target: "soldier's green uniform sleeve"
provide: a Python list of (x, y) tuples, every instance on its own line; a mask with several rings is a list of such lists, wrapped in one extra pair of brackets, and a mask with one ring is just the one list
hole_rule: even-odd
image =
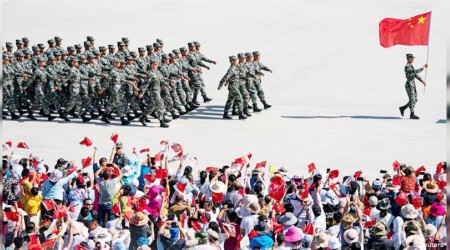
[(234, 74), (231, 67), (230, 67), (227, 72), (220, 81), (219, 88), (221, 88)]
[(421, 68), (417, 70), (416, 71), (412, 65), (406, 65), (405, 68), (405, 74), (408, 82), (409, 81), (413, 81), (415, 78), (422, 82), (423, 82), (422, 78), (417, 74), (424, 70)]
[(213, 60), (209, 59), (206, 57), (201, 53), (200, 52), (201, 60), (205, 61), (209, 63), (213, 63)]
[(259, 67), (261, 70), (270, 71), (270, 69), (264, 65), (259, 61), (258, 60)]

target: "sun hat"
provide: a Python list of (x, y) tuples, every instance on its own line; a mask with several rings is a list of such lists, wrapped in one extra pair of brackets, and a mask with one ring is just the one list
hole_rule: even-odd
[(132, 171), (130, 166), (129, 165), (125, 165), (121, 170), (122, 175), (126, 177), (130, 176), (130, 175)]
[(293, 213), (289, 212), (288, 212), (281, 216), (280, 219), (280, 223), (281, 223), (286, 226), (291, 226), (297, 224), (298, 220), (298, 219)]
[(107, 231), (101, 231), (95, 235), (94, 236), (97, 242), (98, 241), (99, 241), (103, 243), (107, 243), (111, 241), (112, 239), (112, 235)]
[(63, 176), (63, 175), (61, 171), (57, 169), (55, 169), (50, 175), (49, 180), (52, 182), (57, 182), (64, 177)]
[(408, 205), (404, 205), (401, 209), (401, 215), (405, 218), (409, 219), (413, 219), (417, 218), (418, 214), (418, 212), (414, 207), (412, 204), (406, 204)]
[(344, 232), (344, 240), (349, 244), (350, 244), (354, 243), (358, 241), (358, 234), (356, 230), (354, 229), (349, 229)]
[(147, 216), (142, 212), (139, 211), (131, 218), (130, 223), (136, 226), (143, 226), (147, 224), (149, 220), (148, 216)]
[(249, 205), (254, 202), (258, 202), (258, 199), (256, 195), (247, 195), (243, 198), (242, 199), (242, 208), (245, 210), (249, 210)]
[(439, 187), (436, 182), (435, 180), (430, 180), (432, 181), (427, 181), (423, 183), (423, 186), (425, 190), (429, 193), (437, 193), (439, 191)]
[(316, 248), (326, 248), (328, 246), (328, 242), (330, 238), (330, 236), (324, 232), (322, 232), (320, 233), (314, 237), (314, 239), (313, 244), (314, 244)]
[(328, 248), (333, 249), (331, 250), (337, 249), (341, 249), (341, 242), (335, 237), (331, 238), (328, 242)]
[(291, 243), (301, 241), (303, 237), (302, 236), (297, 230), (295, 227), (291, 227), (286, 231), (285, 236), (285, 241)]
[(221, 181), (215, 181), (209, 185), (210, 188), (213, 193), (223, 193), (227, 191), (227, 188), (225, 184)]
[(382, 200), (378, 202), (378, 209), (383, 210), (387, 210), (391, 208), (391, 206), (389, 198), (383, 198)]
[(260, 206), (258, 202), (254, 202), (250, 204), (249, 207), (250, 212), (255, 213), (253, 214), (258, 214), (260, 211)]
[(386, 225), (380, 221), (371, 229), (370, 235), (374, 237), (379, 238), (386, 236), (387, 232), (386, 231)]
[(369, 202), (371, 206), (377, 206), (378, 204), (378, 198), (376, 196), (372, 196), (369, 198)]
[(430, 212), (431, 215), (437, 217), (437, 216), (441, 216), (445, 214), (445, 208), (441, 203), (437, 202), (436, 202), (431, 205)]

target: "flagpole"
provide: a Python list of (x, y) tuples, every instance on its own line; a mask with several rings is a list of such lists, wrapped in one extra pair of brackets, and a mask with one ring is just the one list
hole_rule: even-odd
[[(430, 35), (431, 23), (432, 11), (430, 11), (430, 18), (429, 22), (430, 21), (428, 33), (427, 51), (426, 64), (428, 64), (429, 56), (429, 45)], [(427, 74), (427, 68), (425, 68), (425, 72), (424, 81), (426, 84)], [(426, 86), (425, 84), (424, 89), (424, 93), (425, 95)]]

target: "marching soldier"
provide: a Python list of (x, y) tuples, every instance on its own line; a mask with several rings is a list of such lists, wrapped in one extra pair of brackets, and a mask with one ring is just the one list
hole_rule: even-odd
[(30, 103), (28, 99), (26, 90), (28, 86), (27, 80), (33, 73), (28, 70), (23, 60), (24, 56), (20, 50), (14, 53), (16, 60), (13, 61), (12, 68), (14, 72), (15, 79), (14, 84), (15, 96), (17, 97), (17, 101), (16, 106), (19, 111), (20, 116), (23, 114), (22, 107), (26, 108), (28, 112), (27, 118), (34, 119), (33, 112)]
[(115, 55), (115, 58), (119, 59), (120, 61), (124, 62), (125, 60), (126, 54), (127, 56), (125, 49), (125, 43), (123, 41), (119, 41), (118, 43), (117, 41), (118, 50)]
[(88, 36), (87, 35), (86, 40), (90, 42), (91, 46), (91, 50), (95, 51), (96, 50), (97, 50), (95, 46), (95, 40), (93, 36)]
[(12, 120), (16, 120), (20, 118), (20, 116), (16, 114), (15, 114), (17, 102), (17, 98), (16, 93), (18, 92), (14, 90), (14, 70), (9, 60), (9, 55), (7, 54), (3, 54), (2, 57), (3, 66), (2, 69), (2, 79), (3, 105), (8, 107), (8, 111), (10, 112), (11, 118)]
[(261, 63), (260, 58), (260, 53), (259, 51), (255, 51), (253, 52), (254, 60), (254, 65), (255, 63), (257, 73), (255, 78), (254, 85), (257, 91), (257, 94), (260, 100), (263, 104), (264, 109), (268, 109), (272, 106), (266, 102), (264, 92), (262, 88), (261, 81), (261, 76), (265, 76), (264, 75), (261, 71), (262, 70), (272, 73), (272, 70), (267, 67)]
[(22, 39), (23, 43), (23, 48), (25, 49), (29, 49), (29, 42), (30, 42), (28, 38), (27, 37), (23, 37)]
[(54, 38), (55, 44), (56, 42), (55, 49), (62, 51), (60, 50), (64, 49), (62, 47), (62, 38), (58, 36), (55, 36)]
[(407, 80), (405, 85), (406, 93), (407, 91), (409, 101), (406, 105), (399, 107), (401, 115), (404, 116), (404, 112), (409, 106), (410, 112), (410, 119), (419, 119), (419, 117), (415, 115), (414, 109), (417, 101), (417, 93), (416, 89), (415, 80), (416, 79), (423, 83), (424, 86), (426, 86), (425, 82), (418, 74), (428, 67), (428, 64), (425, 64), (422, 68), (415, 70), (412, 64), (414, 62), (414, 58), (416, 58), (411, 54), (406, 54), (407, 61), (407, 65), (405, 67), (405, 75)]
[(199, 93), (199, 91), (202, 95), (205, 103), (211, 101), (212, 99), (208, 97), (207, 96), (203, 86), (205, 86), (203, 80), (201, 76), (201, 68), (199, 67), (203, 67), (209, 70), (210, 68), (202, 62), (202, 60), (197, 57), (196, 52), (196, 47), (194, 42), (189, 42), (191, 43), (188, 43), (189, 51), (188, 57), (189, 64), (194, 68), (198, 70), (194, 71), (189, 71), (189, 76), (191, 79), (191, 88), (192, 86), (194, 92), (193, 95), (193, 103), (197, 105), (200, 105), (197, 101), (197, 97)]
[(242, 99), (239, 88), (239, 75), (240, 73), (236, 65), (238, 64), (238, 58), (235, 56), (229, 56), (231, 66), (230, 67), (225, 75), (221, 80), (218, 89), (219, 90), (224, 86), (228, 86), (229, 94), (225, 105), (223, 119), (232, 119), (228, 112), (231, 107), (233, 102), (235, 102), (238, 109), (239, 119), (244, 121), (247, 117), (243, 114)]
[(258, 112), (263, 111), (257, 107), (257, 90), (255, 86), (256, 78), (256, 74), (261, 74), (261, 72), (260, 71), (256, 69), (255, 65), (253, 62), (253, 57), (252, 53), (247, 53), (245, 54), (246, 60), (244, 66), (246, 73), (246, 83), (247, 89), (250, 95), (253, 105), (252, 104), (254, 112)]
[(175, 51), (175, 54), (179, 56), (178, 64), (179, 68), (182, 72), (184, 77), (185, 78), (181, 80), (183, 90), (185, 91), (187, 98), (186, 100), (191, 109), (195, 109), (199, 107), (199, 104), (193, 102), (193, 95), (194, 93), (192, 89), (189, 84), (190, 79), (191, 80), (189, 76), (189, 72), (199, 71), (198, 70), (191, 66), (189, 63), (187, 56), (188, 55), (188, 51), (186, 47), (183, 47), (179, 49), (180, 53), (176, 53), (179, 51)]
[[(44, 90), (47, 84), (48, 77), (47, 76), (47, 72), (45, 68), (46, 62), (44, 57), (37, 58), (38, 66), (34, 71), (33, 75), (30, 79), (34, 84), (35, 92), (34, 90), (35, 96), (35, 101), (32, 108), (42, 108), (43, 112), (43, 116), (48, 117), (48, 120), (51, 121), (57, 118), (50, 115), (49, 104), (45, 94)], [(29, 119), (36, 120), (32, 113)]]
[[(51, 106), (53, 106), (54, 110), (58, 110), (59, 114), (61, 111), (62, 103), (60, 94), (62, 87), (60, 76), (59, 76), (56, 64), (56, 60), (54, 56), (49, 56), (48, 61), (46, 68), (47, 78), (48, 78), (47, 83), (45, 89), (47, 91), (45, 91), (48, 103)], [(51, 111), (50, 109), (50, 114), (48, 118), (50, 120), (54, 119), (51, 115)]]

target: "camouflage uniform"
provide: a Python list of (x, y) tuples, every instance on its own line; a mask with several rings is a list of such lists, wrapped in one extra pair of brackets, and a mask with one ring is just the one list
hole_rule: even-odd
[[(159, 71), (163, 77), (168, 87), (163, 87), (161, 90), (161, 96), (163, 99), (165, 104), (166, 110), (172, 113), (175, 111), (175, 106), (177, 107), (180, 105), (179, 100), (176, 104), (172, 98), (172, 93), (176, 93), (174, 90), (173, 84), (172, 84), (168, 81), (170, 76), (169, 69), (169, 64), (162, 63), (159, 67)], [(173, 90), (169, 91), (169, 86)]]
[[(92, 84), (92, 80), (90, 78), (89, 73), (89, 69), (87, 64), (80, 64), (78, 69), (82, 76), (83, 76), (80, 82), (80, 90), (79, 94), (81, 103), (82, 104), (76, 107), (80, 109), (81, 110), (76, 110), (83, 116), (86, 112), (89, 113), (92, 111), (90, 93), (90, 85)], [(92, 74), (91, 77), (93, 77)]]
[[(196, 69), (189, 65), (189, 63), (187, 57), (182, 56), (177, 62), (178, 69), (179, 68), (182, 72), (182, 73), (185, 77), (189, 77), (189, 72)], [(185, 79), (182, 79), (181, 81), (183, 90), (185, 91), (186, 95), (186, 99), (187, 103), (192, 103), (194, 91), (192, 89), (189, 84), (189, 81)]]
[[(35, 94), (35, 98), (34, 102), (33, 107), (37, 109), (42, 108), (43, 110), (44, 116), (48, 116), (50, 113), (48, 99), (46, 98), (46, 94), (44, 90), (47, 84), (48, 76), (47, 78), (47, 73), (44, 67), (39, 67), (37, 68), (36, 68), (31, 78), (30, 77), (30, 81), (34, 83)], [(43, 58), (39, 60), (44, 60)]]
[[(405, 88), (408, 95), (409, 100), (407, 104), (399, 108), (402, 116), (404, 115), (404, 110), (405, 110), (409, 107), (411, 113), (410, 118), (413, 119), (419, 119), (419, 117), (415, 115), (414, 111), (415, 105), (417, 101), (417, 94), (415, 82), (415, 79), (418, 79), (420, 82), (425, 83), (422, 79), (418, 74), (423, 71), (423, 67), (419, 69), (415, 70), (412, 64), (408, 63), (404, 68), (407, 81), (406, 80)], [(415, 57), (411, 54), (406, 54), (407, 59)]]
[[(272, 70), (264, 65), (259, 60), (254, 60), (253, 63), (255, 65), (256, 75), (254, 83), (255, 88), (257, 92), (257, 94), (260, 100), (263, 104), (265, 109), (267, 109), (271, 107), (271, 105), (267, 104), (266, 99), (265, 101), (265, 96), (261, 83), (261, 76), (263, 75), (262, 70), (270, 72), (272, 72)], [(258, 56), (260, 55), (259, 51), (255, 51), (251, 54), (253, 54), (253, 56)]]
[(87, 76), (83, 75), (77, 67), (73, 66), (70, 70), (67, 80), (69, 89), (70, 95), (68, 102), (66, 106), (66, 112), (70, 112), (76, 105), (78, 100), (80, 97), (80, 92), (85, 91), (82, 86), (90, 78)]
[(257, 71), (254, 64), (249, 62), (245, 62), (244, 66), (246, 70), (246, 86), (251, 98), (253, 105), (255, 111), (255, 107), (257, 107), (257, 90), (255, 86), (256, 80), (255, 82), (256, 74), (260, 72), (258, 71)]
[(165, 88), (169, 87), (167, 83), (161, 73), (157, 70), (150, 69), (148, 73), (148, 81), (143, 86), (140, 90), (140, 94), (144, 94), (148, 89), (150, 96), (150, 105), (146, 106), (143, 112), (143, 116), (148, 115), (155, 111), (156, 116), (160, 122), (164, 122), (164, 117), (165, 109), (164, 102), (161, 96), (161, 88)]
[(188, 104), (187, 101), (187, 97), (182, 85), (182, 79), (180, 79), (180, 75), (184, 74), (183, 73), (178, 67), (176, 62), (172, 63), (170, 63), (168, 67), (169, 73), (169, 79), (177, 81), (173, 85), (173, 90), (174, 94), (172, 95), (174, 99), (178, 98), (178, 100), (182, 106), (186, 106)]
[[(60, 82), (58, 78), (57, 66), (55, 65), (47, 64), (46, 68), (48, 79), (46, 87), (46, 95), (48, 99), (49, 105), (53, 105), (54, 109), (56, 110), (60, 110), (61, 108), (61, 98), (60, 96), (61, 86)], [(55, 87), (59, 88), (56, 91)]]
[(28, 87), (28, 82), (25, 78), (25, 75), (32, 75), (32, 72), (31, 72), (27, 70), (24, 61), (20, 62), (16, 59), (13, 63), (11, 68), (13, 69), (15, 78), (14, 79), (14, 89), (15, 93), (14, 94), (16, 97), (16, 107), (20, 109), (22, 107), (26, 107), (29, 111), (29, 113), (31, 109), (27, 96), (27, 91), (22, 89)]
[[(230, 66), (230, 67), (225, 75), (221, 80), (219, 86), (220, 89), (226, 82), (228, 84), (228, 88), (229, 92), (227, 100), (225, 106), (224, 111), (224, 115), (227, 114), (232, 105), (233, 101), (234, 102), (236, 103), (239, 114), (242, 114), (243, 107), (242, 105), (243, 101), (242, 96), (239, 89), (239, 77), (240, 73), (238, 68), (235, 66)], [(236, 58), (234, 57), (229, 57), (232, 58)]]
[(111, 93), (109, 101), (107, 104), (105, 113), (109, 115), (116, 109), (119, 117), (123, 118), (125, 114), (125, 105), (123, 101), (127, 90), (127, 84), (124, 73), (120, 69), (114, 68), (109, 72), (110, 78), (110, 83)]
[(206, 97), (206, 93), (204, 90), (205, 85), (201, 76), (201, 67), (209, 67), (203, 63), (197, 56), (195, 52), (191, 51), (190, 51), (187, 58), (189, 63), (191, 67), (197, 70), (197, 71), (190, 70), (188, 75), (190, 79), (190, 85), (193, 90), (193, 101), (196, 105), (197, 103), (196, 99), (197, 97), (199, 92), (201, 93), (203, 97)]
[[(11, 113), (11, 116), (13, 116), (12, 114), (16, 109), (17, 99), (14, 93), (15, 93), (14, 88), (14, 71), (11, 64), (7, 63), (9, 64), (3, 64), (2, 71), (2, 90), (3, 101), (3, 105), (8, 107), (8, 109)], [(3, 55), (3, 58), (8, 59), (9, 59), (9, 55)], [(16, 119), (17, 118), (14, 114), (14, 118)]]

